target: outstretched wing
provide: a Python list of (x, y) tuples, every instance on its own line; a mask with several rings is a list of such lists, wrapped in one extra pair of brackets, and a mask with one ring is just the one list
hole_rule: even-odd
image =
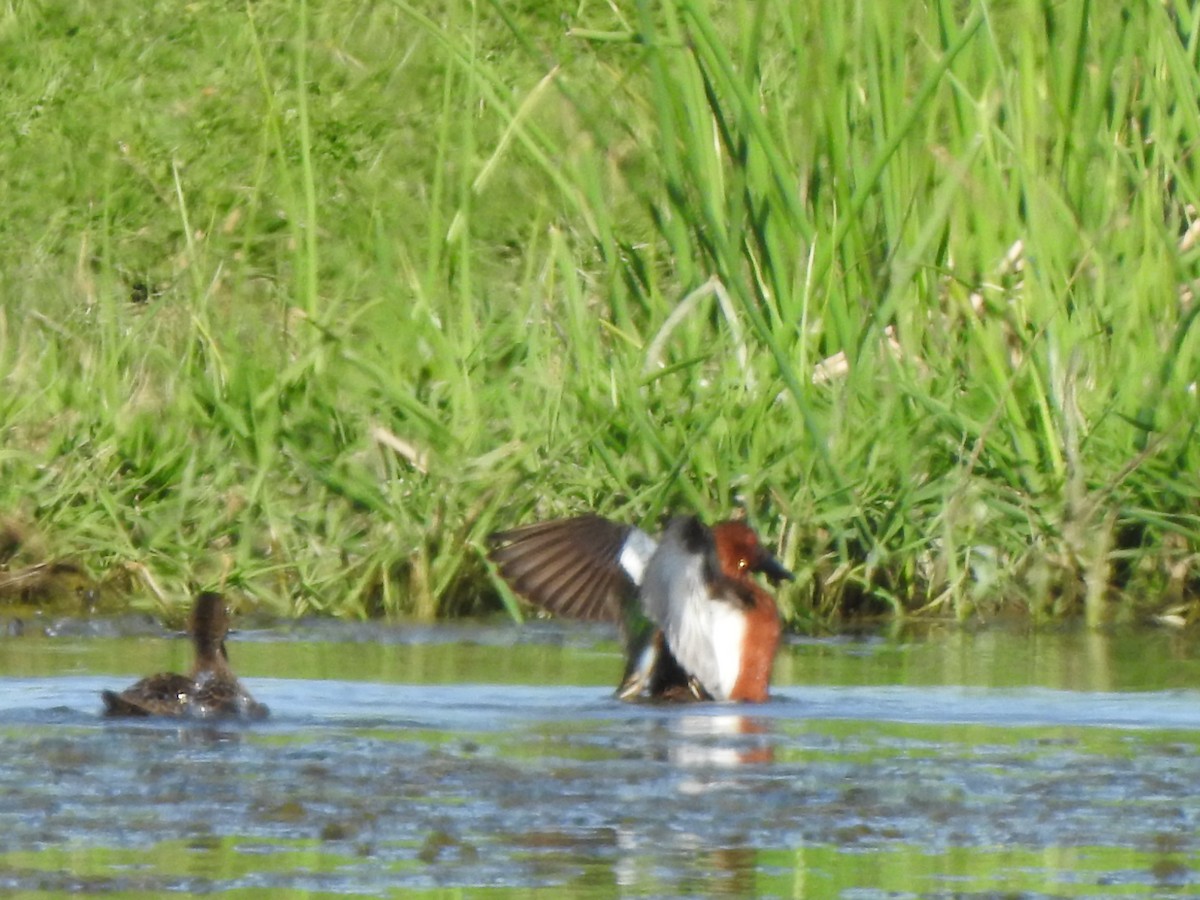
[(534, 524), (488, 535), (489, 556), (504, 579), (516, 593), (541, 607), (558, 615), (587, 620), (621, 622), (624, 608), (635, 598), (647, 563), (656, 546), (655, 540), (639, 529), (616, 523), (596, 515), (583, 516)]

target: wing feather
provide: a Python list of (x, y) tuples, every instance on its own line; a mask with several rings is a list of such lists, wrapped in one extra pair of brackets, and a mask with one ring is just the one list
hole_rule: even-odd
[(653, 539), (639, 530), (592, 514), (529, 525), (488, 535), (489, 555), (501, 575), (516, 593), (540, 607), (558, 615), (586, 620), (620, 622), (624, 606), (636, 596), (641, 571), (655, 546)]

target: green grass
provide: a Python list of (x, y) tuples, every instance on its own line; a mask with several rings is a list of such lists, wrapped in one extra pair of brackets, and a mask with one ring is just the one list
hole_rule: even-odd
[(1184, 3), (1099, 4), (1082, 0), (904, 4), (628, 2), (561, 8), (529, 3), (238, 4), (201, 0), (176, 8), (34, 0), (0, 9), (0, 159), (6, 211), (0, 222), (0, 506), (16, 539), (0, 545), (10, 570), (49, 558), (80, 561), (115, 605), (182, 605), (190, 587), (223, 583), (248, 600), (287, 613), (452, 615), (511, 604), (485, 575), (480, 541), (491, 528), (589, 509), (650, 525), (666, 510), (691, 508), (712, 519), (743, 509), (801, 577), (782, 599), (798, 623), (861, 612), (968, 617), (1014, 611), (1044, 618), (1084, 614), (1093, 624), (1155, 613), (1196, 614), (1199, 480), (1194, 223), (1200, 131), (1200, 14)]

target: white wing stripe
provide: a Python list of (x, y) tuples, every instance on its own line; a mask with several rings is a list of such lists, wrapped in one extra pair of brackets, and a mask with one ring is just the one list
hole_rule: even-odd
[(647, 565), (657, 548), (657, 543), (650, 535), (639, 529), (633, 528), (625, 540), (618, 558), (618, 563), (636, 585), (641, 585)]

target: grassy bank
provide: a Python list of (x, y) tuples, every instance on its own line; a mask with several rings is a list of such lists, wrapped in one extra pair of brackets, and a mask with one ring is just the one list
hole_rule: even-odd
[[(248, 601), (285, 613), (450, 615), (499, 607), (478, 552), (489, 529), (588, 508), (651, 525), (665, 510), (691, 508), (713, 519), (743, 508), (800, 576), (782, 602), (799, 623), (848, 613), (1085, 615), (1093, 623), (1163, 612), (1187, 621), (1196, 607), (1199, 524), (1195, 214), (1200, 119), (1197, 17), (1187, 4), (1055, 2), (884, 4), (590, 4), (565, 17), (542, 4), (197, 2), (178, 8), (33, 0), (3, 12), (0, 156), (5, 214), (0, 220), (0, 494), (7, 578), (43, 561), (67, 562), (70, 589), (97, 581), (102, 604), (159, 607), (181, 603), (190, 586), (222, 584)], [(28, 578), (5, 596), (54, 594), (58, 582)]]

